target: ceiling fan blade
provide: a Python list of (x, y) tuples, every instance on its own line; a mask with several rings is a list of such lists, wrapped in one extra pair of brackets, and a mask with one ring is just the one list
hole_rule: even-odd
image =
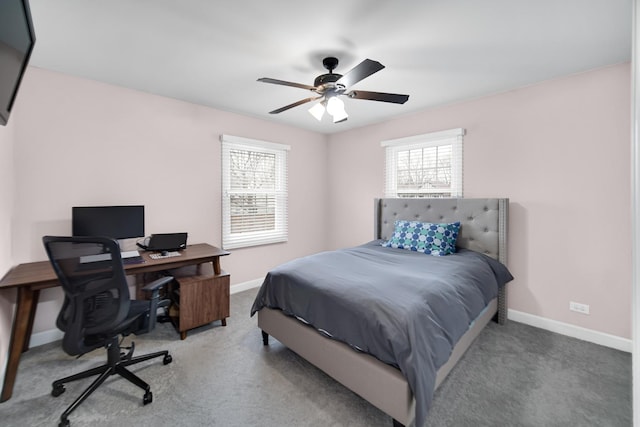
[(276, 79), (268, 78), (259, 78), (257, 81), (287, 86), (295, 87), (309, 90), (314, 91), (317, 89), (313, 86), (291, 82)]
[(312, 97), (304, 99), (288, 105), (275, 110), (269, 112), (269, 114), (277, 114), (287, 110), (306, 103), (322, 98), (322, 96), (317, 96), (319, 97)]
[(368, 59), (366, 59), (342, 76), (336, 83), (344, 85), (345, 87), (349, 87), (357, 83), (367, 77), (385, 68), (385, 66), (378, 62)]
[(408, 99), (409, 95), (376, 92), (364, 91), (356, 90), (345, 94), (351, 98), (387, 102), (400, 104), (404, 104)]

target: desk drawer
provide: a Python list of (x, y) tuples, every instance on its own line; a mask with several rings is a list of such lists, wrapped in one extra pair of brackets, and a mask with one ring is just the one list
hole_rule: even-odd
[[(225, 320), (230, 314), (229, 304), (230, 292), (230, 277), (228, 273), (223, 272), (219, 275), (206, 275), (182, 277), (177, 278), (178, 288), (173, 292), (175, 306), (172, 312), (177, 317), (177, 328), (182, 333), (190, 329), (204, 325), (217, 320)], [(181, 334), (184, 340), (185, 335)]]

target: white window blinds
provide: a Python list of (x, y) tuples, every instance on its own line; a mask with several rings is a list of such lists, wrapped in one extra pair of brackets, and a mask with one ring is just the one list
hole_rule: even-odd
[(224, 249), (231, 249), (287, 241), (287, 154), (290, 146), (227, 135), (222, 135), (222, 245)]
[(463, 169), (462, 165), (463, 153), (463, 141), (464, 129), (459, 128), (450, 130), (385, 141), (381, 143), (386, 152), (385, 183), (385, 197), (463, 197)]

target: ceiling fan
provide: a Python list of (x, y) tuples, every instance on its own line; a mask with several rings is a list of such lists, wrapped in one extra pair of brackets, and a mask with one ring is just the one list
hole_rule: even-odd
[(350, 98), (404, 104), (408, 99), (410, 95), (354, 90), (346, 91), (352, 86), (367, 77), (385, 68), (381, 63), (370, 59), (366, 59), (343, 75), (332, 72), (338, 66), (338, 59), (334, 57), (325, 57), (322, 65), (330, 72), (316, 77), (313, 86), (269, 78), (259, 78), (257, 81), (306, 89), (316, 93), (318, 96), (303, 99), (270, 112), (270, 114), (276, 114), (309, 102), (321, 100), (308, 110), (317, 120), (321, 120), (325, 110), (333, 117), (333, 122), (338, 123), (347, 120), (348, 116), (344, 108), (344, 102), (338, 97), (344, 95)]

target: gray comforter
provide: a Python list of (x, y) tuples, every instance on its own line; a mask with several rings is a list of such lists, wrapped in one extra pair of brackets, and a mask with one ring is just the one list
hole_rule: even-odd
[(490, 301), (497, 296), (498, 289), (513, 278), (504, 265), (482, 254), (463, 249), (455, 254), (439, 257), (404, 250), (381, 247), (378, 240), (357, 247), (321, 253), (297, 259), (281, 265), (268, 273), (257, 296), (251, 311), (252, 316), (263, 307), (275, 308), (303, 319), (314, 327), (401, 370), (411, 388), (416, 400), (416, 426), (424, 425), (433, 394), (436, 372), (448, 359), (455, 344)]

